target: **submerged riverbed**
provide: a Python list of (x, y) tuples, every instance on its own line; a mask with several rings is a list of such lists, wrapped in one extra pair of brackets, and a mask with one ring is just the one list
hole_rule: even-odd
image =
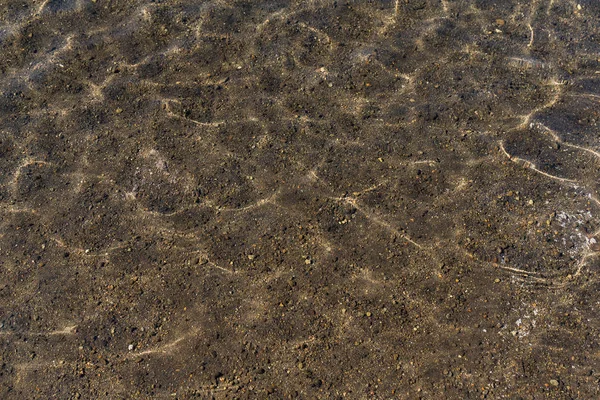
[(0, 3), (0, 392), (3, 399), (92, 398), (371, 398), (476, 399), (598, 398), (600, 202), (598, 195), (600, 155), (600, 3), (592, 0), (482, 1), (418, 0), (380, 1), (212, 1), (8, 0)]

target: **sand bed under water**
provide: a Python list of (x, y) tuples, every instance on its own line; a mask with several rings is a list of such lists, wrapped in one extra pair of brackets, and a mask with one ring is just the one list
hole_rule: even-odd
[(591, 399), (600, 397), (600, 279), (600, 1), (516, 0), (283, 1), (3, 0), (0, 11), (0, 399), (238, 398), (461, 399)]

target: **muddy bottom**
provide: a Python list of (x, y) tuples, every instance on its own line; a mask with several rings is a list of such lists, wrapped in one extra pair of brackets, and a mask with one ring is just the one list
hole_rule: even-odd
[(380, 1), (3, 0), (0, 13), (0, 399), (122, 399), (126, 398), (277, 399), (591, 399), (600, 397), (599, 323), (600, 179), (600, 3), (594, 0), (483, 1), (417, 0)]

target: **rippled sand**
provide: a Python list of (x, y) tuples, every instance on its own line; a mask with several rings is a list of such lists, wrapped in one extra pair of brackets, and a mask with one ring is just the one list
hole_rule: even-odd
[(600, 394), (599, 335), (600, 167), (600, 3), (594, 0), (475, 1), (425, 0), (371, 1), (216, 1), (6, 0), (0, 3), (0, 393), (2, 399), (95, 398), (349, 398), (354, 399), (597, 398)]

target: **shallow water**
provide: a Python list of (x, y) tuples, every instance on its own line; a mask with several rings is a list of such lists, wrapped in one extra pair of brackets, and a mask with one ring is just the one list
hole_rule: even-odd
[(598, 328), (599, 174), (600, 46), (598, 42), (600, 3), (553, 0), (492, 2), (428, 0), (374, 1), (46, 1), (0, 2), (0, 272), (1, 398), (124, 397), (305, 398), (479, 398), (596, 397), (598, 393)]

